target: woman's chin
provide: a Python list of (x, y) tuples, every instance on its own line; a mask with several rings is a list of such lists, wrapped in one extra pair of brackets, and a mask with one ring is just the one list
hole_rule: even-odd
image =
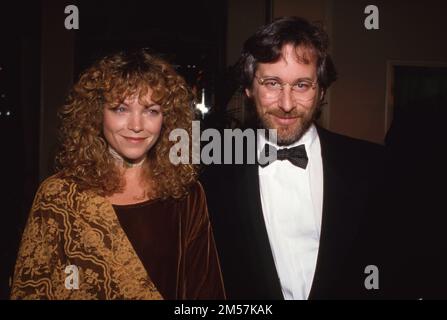
[(146, 153), (140, 154), (142, 153), (137, 154), (129, 153), (123, 153), (122, 156), (127, 162), (135, 163), (139, 163), (140, 162), (146, 157)]

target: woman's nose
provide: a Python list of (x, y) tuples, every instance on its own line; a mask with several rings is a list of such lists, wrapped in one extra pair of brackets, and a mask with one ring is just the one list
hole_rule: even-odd
[(133, 131), (135, 132), (139, 132), (143, 130), (142, 117), (141, 115), (137, 114), (132, 114), (130, 117), (128, 124), (128, 129)]

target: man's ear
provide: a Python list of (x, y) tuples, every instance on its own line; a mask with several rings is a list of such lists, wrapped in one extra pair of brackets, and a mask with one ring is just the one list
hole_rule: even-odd
[(325, 94), (325, 90), (321, 90), (320, 95), (320, 101), (322, 101), (322, 98), (323, 100)]
[(251, 91), (247, 88), (245, 88), (245, 92), (248, 98), (251, 98)]

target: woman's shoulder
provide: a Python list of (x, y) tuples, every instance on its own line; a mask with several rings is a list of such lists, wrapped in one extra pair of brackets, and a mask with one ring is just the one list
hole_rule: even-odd
[(56, 174), (45, 179), (40, 185), (35, 195), (31, 210), (32, 214), (43, 214), (53, 216), (55, 212), (57, 217), (67, 217), (69, 216), (75, 218), (85, 214), (102, 214), (113, 207), (102, 197), (95, 193), (81, 188), (74, 179)]
[(45, 179), (40, 185), (35, 195), (34, 200), (29, 215), (29, 221), (41, 221), (38, 223), (50, 223), (47, 221), (59, 221), (68, 215), (69, 209), (74, 204), (75, 190), (73, 182), (56, 174)]
[(66, 197), (69, 194), (73, 194), (76, 190), (76, 185), (74, 181), (58, 174), (56, 174), (49, 177), (42, 182), (39, 187), (36, 193), (36, 200), (44, 200), (49, 201)]
[(205, 193), (201, 183), (197, 181), (191, 184), (188, 189), (188, 195), (184, 198), (185, 204), (185, 212), (183, 212), (185, 232), (185, 234), (189, 240), (193, 239), (201, 232), (206, 228), (209, 222), (207, 206)]
[(38, 189), (38, 193), (46, 194), (49, 193), (53, 193), (56, 191), (62, 191), (62, 189), (69, 188), (69, 187), (74, 185), (74, 182), (67, 178), (63, 177), (59, 174), (55, 174), (45, 179), (40, 185)]
[(189, 194), (200, 195), (204, 194), (204, 190), (202, 185), (200, 181), (196, 180), (198, 181), (193, 182), (189, 187)]
[(177, 198), (169, 197), (165, 199), (157, 198), (158, 201), (155, 203), (164, 203), (168, 204), (167, 208), (173, 206), (177, 207), (178, 212), (187, 212), (181, 214), (184, 216), (189, 216), (194, 215), (199, 213), (201, 214), (206, 207), (206, 198), (204, 190), (201, 183), (198, 181), (194, 181), (186, 187), (185, 193), (181, 197)]
[(206, 203), (206, 198), (204, 190), (202, 185), (199, 181), (195, 181), (189, 186), (187, 196), (188, 201), (197, 202), (201, 202), (205, 201)]
[(186, 192), (184, 196), (180, 198), (175, 200), (176, 202), (181, 204), (181, 206), (189, 215), (193, 215), (203, 211), (204, 208), (206, 208), (206, 197), (202, 186), (199, 181), (195, 181), (188, 186)]

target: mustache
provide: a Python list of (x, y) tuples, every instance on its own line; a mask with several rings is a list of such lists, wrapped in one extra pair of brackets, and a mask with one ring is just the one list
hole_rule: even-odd
[(284, 112), (284, 111), (280, 109), (276, 109), (268, 112), (266, 113), (277, 117), (278, 117), (287, 119), (300, 117), (304, 116), (305, 112), (304, 111), (300, 111), (296, 109), (293, 109), (289, 112)]

